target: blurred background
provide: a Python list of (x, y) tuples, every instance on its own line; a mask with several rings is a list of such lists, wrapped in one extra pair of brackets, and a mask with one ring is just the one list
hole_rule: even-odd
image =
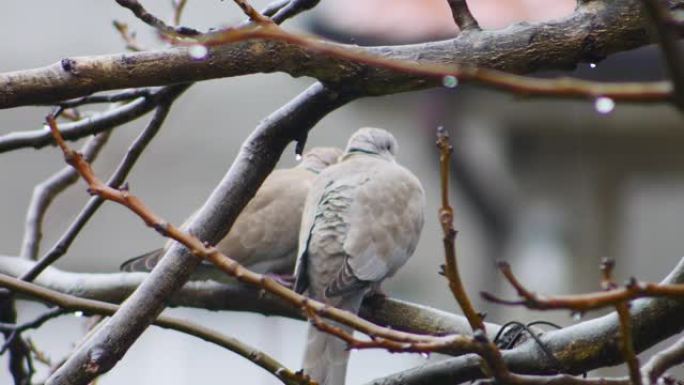
[[(436, 274), (443, 258), (437, 215), (439, 193), (437, 153), (434, 144), (436, 126), (447, 126), (455, 146), (452, 200), (455, 209), (459, 260), (466, 285), (476, 304), (492, 322), (550, 320), (566, 326), (575, 322), (567, 313), (538, 313), (489, 305), (478, 298), (481, 290), (512, 296), (510, 290), (495, 269), (495, 260), (507, 259), (525, 283), (540, 293), (578, 293), (598, 289), (600, 259), (609, 256), (617, 261), (616, 277), (621, 281), (633, 275), (644, 280), (661, 280), (682, 256), (684, 204), (684, 120), (673, 107), (665, 105), (596, 105), (591, 101), (521, 100), (513, 96), (460, 84), (456, 87), (359, 100), (329, 115), (312, 131), (308, 145), (344, 145), (349, 135), (361, 126), (379, 126), (394, 132), (400, 144), (398, 160), (420, 177), (427, 194), (426, 224), (415, 256), (385, 287), (392, 296), (450, 311), (458, 311), (444, 280)], [(178, 224), (202, 203), (230, 165), (244, 139), (260, 120), (311, 84), (312, 80), (280, 74), (256, 75), (197, 83), (175, 103), (167, 121), (128, 179), (132, 190), (166, 219)], [(64, 57), (123, 52), (124, 44), (110, 23), (115, 19), (128, 23), (143, 45), (152, 48), (160, 45), (151, 31), (113, 1), (4, 0), (0, 21), (1, 72), (48, 65)], [(446, 38), (457, 33), (445, 0), (325, 0), (314, 11), (287, 22), (286, 27), (356, 44), (397, 44)], [(118, 365), (97, 384), (222, 384), (235, 379), (248, 384), (277, 384), (272, 376), (232, 353), (171, 331), (150, 328)], [(69, 271), (115, 272), (122, 261), (161, 246), (165, 241), (121, 207), (106, 203), (56, 266)], [(34, 185), (64, 166), (60, 152), (51, 147), (40, 150), (24, 149), (2, 154), (0, 164), (0, 254), (15, 255), (19, 252), (26, 208)], [(210, 326), (257, 346), (292, 368), (299, 368), (306, 323), (241, 313), (172, 309), (168, 312)], [(572, 13), (575, 0), (471, 0), (471, 9), (483, 28), (502, 29), (515, 22), (549, 20)], [(614, 55), (599, 63), (582, 63), (569, 75), (596, 80), (654, 80), (666, 77), (657, 46)], [(356, 384), (443, 357), (365, 351), (352, 353), (348, 382)], [(84, 321), (70, 316), (54, 320), (29, 335), (55, 362), (66, 356), (84, 332)], [(47, 214), (41, 251), (49, 249), (89, 198), (81, 183), (60, 196)], [(182, 23), (200, 29), (234, 24), (244, 19), (232, 1), (189, 1)], [(94, 166), (101, 178), (109, 174), (148, 118), (117, 128)], [(0, 134), (39, 128), (49, 108), (28, 107), (0, 111)], [(171, 18), (169, 0), (147, 0), (142, 3), (155, 15)], [(20, 321), (31, 319), (45, 309), (33, 303), (19, 302)], [(288, 167), (295, 163), (293, 149), (286, 150), (279, 166)], [(5, 357), (1, 358), (0, 383), (10, 383)], [(251, 3), (260, 8), (269, 2), (256, 0)], [(623, 372), (620, 367), (604, 373)]]

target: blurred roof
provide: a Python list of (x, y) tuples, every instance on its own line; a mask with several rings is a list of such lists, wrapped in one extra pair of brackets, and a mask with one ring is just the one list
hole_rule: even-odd
[[(446, 0), (330, 0), (321, 3), (316, 10), (315, 31), (324, 35), (342, 40), (349, 36), (362, 43), (404, 43), (424, 41), (454, 36), (458, 31)], [(573, 11), (576, 5), (576, 0), (472, 0), (468, 3), (473, 14), (483, 28), (498, 29), (515, 22), (548, 20), (568, 15)]]

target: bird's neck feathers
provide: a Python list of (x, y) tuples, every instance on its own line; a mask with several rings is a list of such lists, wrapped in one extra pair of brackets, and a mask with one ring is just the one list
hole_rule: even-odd
[(347, 149), (343, 157), (343, 161), (347, 159), (354, 156), (369, 156), (378, 158), (392, 162), (395, 162), (394, 156), (388, 152), (383, 151), (381, 152), (376, 151), (359, 147), (352, 147)]

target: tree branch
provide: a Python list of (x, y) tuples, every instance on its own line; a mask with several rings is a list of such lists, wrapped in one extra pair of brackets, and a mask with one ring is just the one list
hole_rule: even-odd
[[(605, 316), (587, 321), (556, 331), (548, 332), (540, 337), (543, 343), (553, 354), (561, 364), (564, 373), (579, 374), (602, 367), (616, 365), (623, 361), (619, 346), (619, 322), (616, 312)], [(684, 319), (680, 316), (684, 310), (684, 299), (649, 298), (633, 301), (631, 306), (633, 339), (635, 351), (639, 353), (667, 338), (680, 332), (684, 327)], [(454, 384), (469, 381), (483, 377), (479, 357), (472, 355), (466, 355), (394, 374), (371, 382), (368, 384), (382, 385)], [(502, 351), (503, 358), (508, 368), (514, 373), (539, 374), (553, 374), (558, 370), (535, 341), (529, 340), (513, 349)], [(663, 284), (684, 284), (684, 257), (664, 280)]]
[[(160, 315), (152, 323), (158, 326), (178, 331), (212, 343), (231, 351), (245, 358), (268, 371), (284, 383), (290, 385), (308, 384), (309, 382), (296, 373), (288, 369), (272, 357), (265, 353), (238, 340), (197, 324), (174, 317)], [(90, 314), (113, 315), (120, 307), (109, 303), (80, 298), (57, 292), (7, 276), (0, 274), (0, 285), (13, 291), (47, 303), (54, 304), (62, 308), (49, 312), (30, 323), (22, 325), (22, 330), (36, 327), (48, 320), (64, 313), (64, 310), (73, 311), (83, 311)]]
[(480, 27), (477, 21), (473, 16), (468, 7), (466, 0), (447, 0), (451, 10), (454, 20), (454, 21), (461, 31), (476, 30), (480, 30)]
[[(243, 311), (272, 316), (281, 316), (296, 319), (304, 319), (301, 312), (268, 293), (264, 294), (262, 290), (240, 284), (223, 284), (211, 281), (190, 281), (169, 299), (170, 305), (206, 309), (217, 311)], [(470, 334), (468, 323), (464, 317), (425, 306), (387, 297), (373, 296), (365, 299), (359, 314), (363, 318), (373, 323), (412, 333), (437, 335), (456, 334)], [(53, 267), (49, 267), (35, 280), (36, 284), (51, 290), (79, 297), (113, 303), (121, 303), (139, 286), (148, 275), (147, 273), (113, 273), (107, 274), (66, 272)], [(11, 256), (0, 256), (0, 273), (18, 278), (30, 270), (34, 263)], [(488, 335), (492, 339), (499, 330), (499, 324), (485, 323)]]
[[(63, 135), (66, 140), (77, 140), (84, 137), (102, 132), (124, 124), (136, 119), (157, 107), (160, 101), (173, 96), (178, 92), (178, 87), (165, 87), (149, 96), (139, 98), (122, 106), (107, 111), (92, 117), (86, 118), (76, 122), (61, 125)], [(39, 129), (31, 131), (15, 132), (0, 136), (0, 153), (21, 148), (32, 147), (37, 149), (55, 143), (50, 133), (44, 129)]]
[[(467, 74), (463, 67), (454, 67), (453, 62), (514, 73), (527, 73), (544, 69), (567, 69), (582, 61), (594, 62), (614, 52), (635, 48), (651, 42), (639, 0), (606, 3), (602, 6), (580, 5), (575, 13), (565, 19), (533, 24), (522, 24), (498, 31), (486, 31), (463, 34), (451, 40), (414, 45), (364, 48), (327, 43), (326, 47), (394, 60), (418, 63), (427, 69), (431, 65), (439, 66), (439, 70), (428, 76), (360, 63), (344, 58), (312, 53), (309, 49), (285, 41), (256, 39), (212, 48), (204, 61), (191, 57), (189, 47), (180, 47), (154, 51), (103, 56), (70, 58), (44, 68), (0, 74), (0, 108), (40, 103), (49, 103), (110, 89), (148, 86), (202, 80), (261, 72), (284, 72), (296, 76), (311, 76), (330, 84), (343, 84), (363, 95), (381, 95), (442, 85), (442, 78), (436, 74), (450, 68), (459, 68)], [(668, 100), (672, 88), (666, 82), (649, 84), (634, 90), (635, 85), (623, 85), (629, 93), (641, 93), (639, 100)], [(614, 91), (619, 98), (618, 89), (591, 89), (595, 92)], [(671, 6), (681, 5), (684, 0), (670, 0)], [(254, 34), (261, 29), (250, 29)]]
[[(224, 236), (241, 210), (273, 168), (288, 143), (299, 138), (326, 114), (353, 99), (356, 95), (340, 93), (316, 83), (262, 122), (248, 138), (230, 169), (191, 222), (188, 231), (209, 244), (214, 244)], [(101, 328), (72, 355), (48, 380), (46, 385), (87, 383), (97, 375), (107, 371), (118, 361), (154, 318), (163, 310), (166, 300), (185, 283), (200, 260), (176, 243), (166, 254), (148, 277), (109, 321), (106, 327)]]
[[(78, 173), (71, 166), (67, 166), (62, 169), (44, 181), (35, 186), (33, 192), (27, 211), (24, 234), (20, 255), (23, 258), (34, 260), (38, 255), (40, 243), (42, 236), (42, 225), (45, 213), (56, 196), (78, 180)], [(92, 161), (107, 142), (110, 132), (105, 131), (93, 137), (82, 147), (81, 151), (86, 159)]]
[[(117, 187), (121, 185), (149, 143), (154, 138), (164, 122), (174, 100), (187, 89), (190, 85), (177, 85), (168, 87), (168, 91), (163, 93), (158, 102), (157, 110), (148, 124), (132, 144), (121, 162), (117, 167), (107, 182), (108, 185)], [(27, 281), (31, 281), (42, 272), (45, 268), (53, 263), (66, 253), (71, 244), (91, 217), (99, 208), (103, 202), (101, 198), (96, 196), (89, 200), (74, 221), (51, 249), (27, 272), (20, 279)]]

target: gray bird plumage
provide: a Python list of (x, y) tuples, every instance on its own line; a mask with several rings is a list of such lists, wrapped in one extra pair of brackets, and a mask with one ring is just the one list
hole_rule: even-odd
[[(352, 135), (340, 162), (324, 170), (315, 181), (306, 199), (299, 240), (295, 290), (301, 293), (306, 291), (310, 297), (342, 309), (357, 313), (364, 296), (386, 278), (392, 276), (414, 252), (422, 228), (425, 199), (421, 183), (411, 172), (396, 163), (394, 158), (397, 147), (396, 139), (388, 132), (377, 128), (362, 128)], [(344, 385), (348, 355), (345, 343), (336, 337), (321, 332), (310, 325), (303, 366), (305, 372), (321, 385)], [(349, 328), (334, 324), (350, 332)]]
[[(297, 240), (304, 203), (308, 192), (317, 174), (330, 165), (336, 163), (342, 152), (339, 148), (317, 147), (305, 153), (301, 162), (294, 168), (275, 170), (267, 177), (260, 188), (235, 221), (231, 230), (216, 246), (221, 252), (234, 259), (248, 268), (259, 273), (292, 274), (296, 258)], [(120, 268), (124, 271), (151, 271), (169, 246), (170, 242), (164, 247), (125, 262)], [(201, 263), (190, 279), (209, 279), (225, 282), (233, 282), (229, 277), (209, 263)]]

